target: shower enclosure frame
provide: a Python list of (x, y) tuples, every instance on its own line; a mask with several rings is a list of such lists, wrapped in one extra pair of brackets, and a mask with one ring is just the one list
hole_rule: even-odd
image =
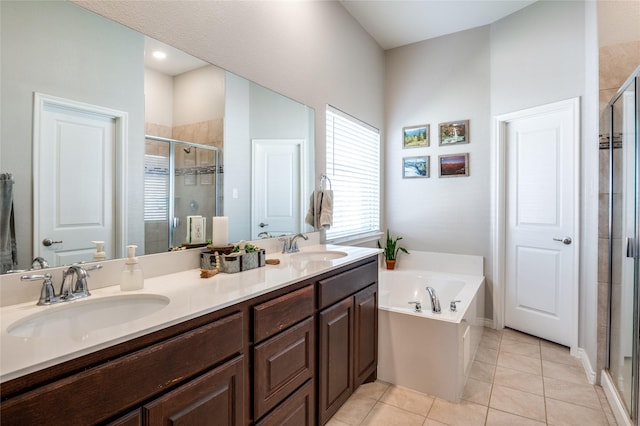
[(215, 205), (215, 216), (222, 216), (222, 201), (221, 197), (222, 189), (221, 177), (222, 175), (221, 162), (222, 150), (214, 146), (201, 144), (170, 138), (149, 135), (145, 135), (145, 140), (164, 142), (169, 143), (169, 185), (168, 220), (169, 224), (168, 229), (168, 235), (169, 247), (174, 247), (174, 232), (177, 225), (175, 221), (175, 147), (181, 145), (208, 150), (214, 152), (214, 168), (216, 177), (215, 180), (214, 191), (216, 200)]
[[(640, 275), (640, 213), (638, 207), (640, 199), (640, 149), (638, 133), (640, 124), (640, 69), (639, 66), (625, 82), (612, 98), (606, 106), (609, 120), (609, 191), (608, 208), (609, 212), (608, 231), (609, 236), (608, 245), (608, 255), (609, 261), (608, 280), (607, 326), (606, 343), (607, 347), (605, 368), (610, 376), (612, 340), (613, 305), (614, 241), (613, 235), (614, 225), (614, 193), (615, 189), (614, 147), (616, 138), (615, 123), (617, 119), (614, 114), (614, 105), (630, 87), (634, 87), (634, 98), (635, 108), (634, 112), (635, 126), (633, 140), (625, 140), (621, 143), (633, 142), (634, 164), (634, 188), (632, 193), (624, 194), (634, 196), (634, 230), (633, 237), (627, 237), (627, 253), (621, 253), (621, 257), (633, 258), (634, 266), (633, 286), (632, 345), (632, 362), (631, 369), (632, 379), (631, 386), (630, 407), (626, 407), (620, 400), (620, 406), (626, 408), (630, 416), (631, 424), (639, 426), (640, 380), (639, 376), (640, 368), (640, 293), (639, 289)], [(615, 397), (621, 400), (618, 388), (614, 385), (616, 392)], [(615, 382), (609, 379), (612, 384)]]

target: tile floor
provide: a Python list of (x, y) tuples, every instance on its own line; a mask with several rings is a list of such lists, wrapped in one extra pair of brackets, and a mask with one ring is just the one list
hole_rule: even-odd
[(607, 426), (616, 424), (615, 420), (601, 387), (590, 385), (580, 361), (569, 355), (568, 348), (508, 329), (500, 331), (485, 329), (464, 391), (463, 400), (457, 404), (428, 395), (378, 381), (361, 386), (327, 424), (328, 426), (361, 425), (391, 426), (396, 425), (436, 426), (447, 425), (453, 426), (496, 425), (512, 426), (545, 425)]

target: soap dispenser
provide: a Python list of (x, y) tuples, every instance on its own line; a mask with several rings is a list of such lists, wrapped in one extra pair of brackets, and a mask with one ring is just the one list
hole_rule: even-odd
[(143, 289), (144, 285), (144, 279), (141, 267), (138, 263), (138, 260), (135, 254), (136, 245), (127, 245), (128, 257), (125, 262), (125, 266), (122, 272), (120, 287), (121, 291), (130, 291)]
[(104, 241), (92, 241), (92, 243), (96, 245), (96, 251), (94, 252), (93, 259), (95, 261), (104, 261), (106, 258), (106, 254), (104, 250)]

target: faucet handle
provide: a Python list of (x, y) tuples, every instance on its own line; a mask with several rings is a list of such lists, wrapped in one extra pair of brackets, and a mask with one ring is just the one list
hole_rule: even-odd
[(408, 304), (414, 304), (415, 306), (415, 312), (421, 312), (421, 302), (419, 301), (409, 301)]
[(23, 281), (30, 281), (43, 280), (43, 285), (41, 291), (40, 297), (38, 301), (37, 305), (48, 305), (59, 301), (59, 297), (56, 296), (52, 281), (52, 275), (49, 273), (42, 274), (24, 275), (19, 278)]
[(457, 312), (457, 308), (456, 303), (460, 303), (463, 301), (459, 300), (452, 300), (450, 303), (450, 311), (453, 312)]

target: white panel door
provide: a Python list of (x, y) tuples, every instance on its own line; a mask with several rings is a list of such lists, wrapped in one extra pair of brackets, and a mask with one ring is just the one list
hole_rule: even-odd
[(252, 238), (256, 239), (261, 232), (267, 232), (273, 236), (296, 233), (301, 229), (301, 195), (302, 140), (252, 140), (253, 157), (253, 194), (251, 227), (252, 231)]
[[(37, 191), (34, 195), (34, 206), (38, 212), (36, 229), (34, 229), (34, 255), (44, 257), (52, 267), (82, 261), (92, 261), (95, 250), (94, 240), (104, 241), (107, 257), (112, 258), (114, 254), (115, 231), (114, 222), (114, 165), (116, 141), (116, 118), (85, 109), (79, 109), (52, 102), (42, 102), (42, 108), (38, 112), (39, 120), (36, 124), (36, 140), (39, 160), (39, 175), (36, 183)], [(45, 238), (54, 241), (49, 245), (44, 243)]]
[(506, 215), (505, 326), (568, 346), (573, 344), (574, 325), (577, 314), (574, 307), (577, 296), (576, 275), (576, 225), (577, 221), (576, 200), (576, 154), (578, 138), (575, 111), (570, 107), (524, 115), (506, 121)]

